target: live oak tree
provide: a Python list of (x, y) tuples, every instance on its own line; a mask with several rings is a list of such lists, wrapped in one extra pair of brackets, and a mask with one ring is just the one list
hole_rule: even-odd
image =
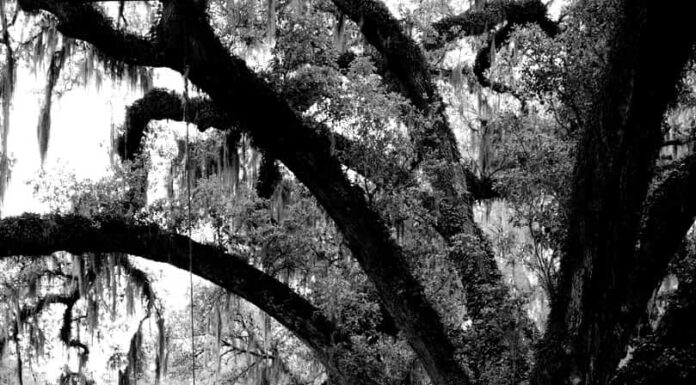
[[(277, 160), (301, 182), (331, 218), (352, 256), (372, 285), (380, 309), (406, 342), (433, 384), (464, 384), (490, 381), (490, 373), (518, 360), (509, 357), (510, 335), (522, 335), (524, 315), (503, 283), (488, 239), (474, 221), (475, 200), (505, 194), (505, 189), (494, 189), (463, 160), (448, 117), (446, 102), (436, 84), (438, 50), (462, 38), (486, 34), (470, 72), (477, 86), (520, 98), (522, 114), (533, 115), (534, 99), (492, 75), (499, 49), (509, 44), (521, 26), (532, 22), (549, 43), (537, 58), (544, 66), (530, 66), (531, 87), (521, 90), (551, 104), (575, 145), (572, 175), (559, 201), (562, 218), (556, 247), (561, 265), (550, 289), (553, 299), (545, 333), (535, 351), (530, 384), (610, 384), (653, 293), (693, 223), (696, 209), (691, 197), (696, 189), (696, 161), (692, 154), (665, 165), (659, 161), (666, 114), (681, 105), (691, 91), (684, 75), (689, 67), (696, 33), (688, 24), (695, 7), (689, 1), (675, 1), (664, 7), (646, 1), (578, 1), (567, 22), (556, 23), (547, 17), (545, 5), (535, 0), (479, 2), (460, 15), (442, 17), (415, 35), (377, 0), (337, 0), (318, 3), (314, 9), (336, 18), (337, 56), (323, 58), (336, 69), (360, 69), (362, 57), (347, 48), (339, 33), (349, 26), (367, 42), (359, 54), (371, 58), (384, 88), (399, 94), (401, 115), (411, 151), (408, 162), (384, 161), (390, 172), (386, 176), (354, 155), (367, 144), (338, 132), (320, 116), (306, 116), (310, 107), (330, 99), (340, 103), (341, 84), (310, 76), (304, 64), (285, 69), (286, 79), (258, 74), (228, 48), (230, 42), (214, 28), (216, 2), (190, 0), (162, 1), (146, 36), (123, 27), (122, 16), (112, 21), (95, 2), (87, 0), (18, 0), (22, 11), (51, 16), (64, 37), (88, 43), (111, 68), (167, 67), (179, 72), (206, 96), (186, 99), (164, 90), (152, 90), (128, 109), (125, 136), (116, 147), (125, 160), (136, 155), (150, 119), (188, 120), (202, 130), (212, 127), (228, 131), (234, 143), (243, 132), (262, 153), (270, 186), (278, 182)], [(25, 215), (0, 221), (1, 255), (44, 256), (60, 250), (74, 254), (119, 252), (165, 262), (187, 270), (192, 250), (192, 272), (253, 303), (297, 336), (323, 365), (331, 383), (378, 383), (379, 359), (356, 363), (356, 331), (345, 327), (273, 275), (249, 264), (239, 253), (195, 241), (156, 224), (102, 213), (95, 215)], [(454, 329), (443, 319), (441, 305), (432, 298), (431, 283), (412, 266), (427, 253), (398, 238), (400, 222), (373, 197), (373, 186), (416, 186), (410, 214), (426, 229), (417, 234), (440, 246), (445, 260), (454, 269), (472, 329)], [(273, 40), (293, 24), (275, 23), (276, 2), (270, 0), (267, 37)], [(691, 316), (689, 312), (669, 312), (665, 327), (680, 327), (675, 318)], [(518, 383), (528, 374), (516, 368), (511, 378)], [(297, 57), (288, 56), (277, 65), (280, 69)], [(467, 71), (458, 66), (451, 75), (458, 78)], [(127, 211), (133, 214), (143, 208), (136, 204)], [(670, 333), (657, 331), (656, 340)], [(685, 378), (694, 375), (687, 367)]]

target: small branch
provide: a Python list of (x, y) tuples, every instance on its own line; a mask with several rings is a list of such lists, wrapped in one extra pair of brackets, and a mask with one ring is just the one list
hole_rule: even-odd
[(441, 48), (447, 43), (466, 36), (478, 36), (493, 29), (498, 25), (505, 22), (509, 25), (521, 25), (531, 23), (535, 23), (550, 36), (554, 36), (559, 32), (558, 24), (548, 18), (546, 6), (539, 0), (522, 0), (518, 1), (500, 0), (495, 0), (488, 3), (479, 9), (472, 9), (458, 15), (444, 18), (432, 25), (438, 36), (426, 44), (426, 48), (430, 50)]

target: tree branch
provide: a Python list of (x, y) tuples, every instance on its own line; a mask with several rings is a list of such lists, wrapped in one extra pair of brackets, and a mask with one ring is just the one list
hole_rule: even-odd
[(80, 40), (96, 40), (102, 43), (97, 47), (105, 56), (134, 65), (155, 66), (160, 66), (164, 64), (158, 41), (149, 39), (130, 33), (119, 31), (113, 28), (113, 21), (91, 4), (80, 1), (18, 0), (20, 7), (27, 12), (47, 11), (57, 17), (59, 21), (58, 30), (64, 35)]
[(477, 36), (494, 29), (497, 25), (507, 22), (507, 26), (535, 23), (551, 37), (558, 33), (558, 24), (548, 18), (546, 6), (539, 0), (521, 0), (517, 1), (503, 0), (494, 0), (477, 9), (471, 9), (458, 15), (444, 18), (432, 25), (439, 36), (434, 42), (430, 42), (426, 45), (427, 49), (441, 48), (444, 44), (466, 36)]
[[(187, 270), (189, 266), (189, 239), (184, 236), (165, 232), (154, 225), (131, 224), (116, 218), (96, 218), (90, 219), (73, 215), (53, 215), (39, 216), (30, 214), (0, 220), (0, 256), (22, 255), (29, 256), (44, 256), (56, 251), (67, 251), (74, 254), (120, 252), (138, 256)], [(319, 360), (334, 374), (341, 373), (338, 362), (342, 344), (347, 348), (351, 342), (320, 311), (285, 285), (248, 264), (239, 256), (225, 254), (217, 248), (192, 241), (193, 273), (218, 285), (253, 303), (297, 335), (302, 340), (316, 353)], [(369, 384), (373, 381), (359, 377), (358, 382)]]
[[(641, 239), (641, 214), (645, 209), (645, 199), (662, 139), (661, 122), (668, 103), (676, 96), (676, 86), (696, 39), (694, 30), (688, 27), (688, 16), (696, 10), (691, 2), (681, 2), (667, 9), (649, 1), (622, 1), (617, 4), (615, 32), (610, 45), (608, 65), (601, 79), (601, 90), (597, 92), (578, 151), (573, 194), (569, 204), (569, 230), (562, 260), (556, 301), (552, 306), (547, 335), (537, 355), (537, 366), (531, 384), (554, 384), (568, 382), (588, 384), (604, 384), (608, 382), (625, 350), (630, 336), (648, 300), (650, 292), (662, 277), (663, 267), (646, 271), (646, 261), (658, 259), (659, 255), (637, 257), (635, 247)], [(662, 43), (668, 40), (674, 43), (667, 54), (656, 57), (654, 52), (663, 52)], [(660, 264), (665, 267), (668, 258), (662, 258)], [(683, 232), (674, 236), (683, 237)]]
[(125, 131), (117, 140), (116, 146), (117, 152), (122, 159), (132, 160), (134, 156), (140, 153), (142, 142), (148, 123), (153, 120), (161, 120), (165, 119), (190, 123), (195, 124), (200, 131), (204, 131), (211, 127), (223, 130), (233, 129), (234, 122), (231, 116), (223, 110), (216, 109), (212, 102), (207, 97), (198, 97), (190, 98), (186, 103), (186, 113), (184, 117), (183, 105), (183, 97), (175, 92), (162, 89), (152, 89), (136, 101), (126, 108)]
[[(478, 182), (473, 173), (462, 166), (456, 140), (448, 123), (441, 99), (432, 81), (428, 64), (418, 45), (402, 31), (398, 22), (381, 2), (374, 0), (333, 0), (337, 7), (356, 23), (369, 43), (375, 47), (385, 58), (388, 69), (401, 84), (402, 92), (432, 123), (426, 127), (409, 127), (424, 172), (436, 192), (433, 200), (437, 203), (431, 207), (435, 221), (434, 226), (450, 246), (447, 255), (457, 269), (466, 294), (468, 314), (481, 325), (497, 325), (508, 332), (515, 323), (515, 312), (511, 310), (508, 289), (502, 282), (502, 277), (495, 261), (490, 243), (473, 219), (472, 202), (472, 187), (476, 188), (481, 195), (489, 197), (493, 191), (479, 183), (475, 186), (469, 186), (469, 182)], [(484, 354), (476, 355), (471, 369), (475, 371), (493, 363), (503, 362), (500, 358), (505, 348), (501, 333), (491, 328), (485, 331), (478, 331), (480, 339), (485, 339), (487, 345), (495, 346)], [(484, 307), (496, 309), (491, 312), (484, 311)]]

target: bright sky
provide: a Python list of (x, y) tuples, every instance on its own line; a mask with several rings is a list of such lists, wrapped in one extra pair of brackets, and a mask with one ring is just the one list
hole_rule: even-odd
[[(99, 179), (109, 173), (112, 125), (119, 126), (123, 123), (125, 108), (140, 96), (138, 91), (129, 90), (125, 83), (105, 81), (99, 90), (92, 84), (84, 88), (77, 86), (72, 90), (65, 93), (59, 98), (54, 96), (50, 139), (47, 157), (43, 166), (50, 177), (60, 169), (73, 172), (79, 178)], [(8, 190), (5, 195), (2, 216), (16, 215), (26, 212), (40, 212), (44, 210), (35, 198), (28, 182), (37, 178), (41, 169), (41, 165), (36, 134), (39, 110), (45, 80), (42, 74), (35, 76), (26, 69), (19, 69), (17, 87), (11, 113), (11, 126), (8, 141), (8, 152), (15, 161)], [(153, 84), (157, 87), (166, 87), (172, 89), (181, 89), (181, 77), (172, 71), (166, 70), (157, 70)]]

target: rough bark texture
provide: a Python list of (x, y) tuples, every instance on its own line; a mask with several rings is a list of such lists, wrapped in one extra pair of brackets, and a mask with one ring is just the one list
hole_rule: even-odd
[(39, 145), (39, 150), (42, 164), (45, 158), (48, 148), (51, 124), (51, 112), (53, 92), (61, 73), (67, 54), (67, 46), (68, 42), (64, 42), (62, 48), (52, 55), (48, 67), (47, 76), (47, 80), (43, 95), (44, 99), (40, 111), (37, 129), (37, 137)]
[[(153, 225), (132, 224), (120, 219), (106, 217), (89, 219), (72, 215), (51, 215), (43, 216), (26, 214), (19, 217), (0, 219), (0, 256), (24, 255), (29, 256), (45, 256), (57, 251), (67, 251), (73, 254), (119, 252), (138, 256), (187, 270), (189, 266), (189, 238), (166, 232)], [(227, 254), (214, 247), (191, 241), (193, 261), (192, 272), (246, 299), (274, 318), (294, 333), (315, 352), (316, 356), (325, 366), (330, 376), (342, 383), (374, 384), (372, 380), (358, 373), (346, 373), (342, 371), (339, 362), (346, 359), (341, 353), (350, 345), (350, 340), (315, 307), (284, 284), (246, 263), (241, 257)]]
[[(686, 17), (694, 11), (692, 2), (679, 2), (668, 9), (647, 1), (617, 1), (618, 12), (615, 32), (601, 89), (597, 92), (592, 116), (588, 116), (577, 158), (573, 194), (569, 210), (569, 231), (563, 258), (557, 298), (553, 304), (544, 343), (537, 353), (537, 367), (532, 379), (532, 384), (607, 384), (625, 350), (628, 339), (653, 289), (661, 277), (668, 258), (661, 259), (649, 272), (642, 268), (636, 256), (635, 246), (640, 243), (641, 214), (661, 139), (661, 121), (668, 102), (674, 97), (676, 85), (694, 42), (694, 32)], [(666, 52), (661, 46), (669, 40), (672, 48)]]
[(693, 326), (696, 322), (696, 255), (692, 244), (686, 246), (687, 251), (681, 253), (680, 260), (676, 261), (674, 270), (679, 281), (679, 288), (670, 298), (670, 302), (655, 331), (639, 342), (626, 366), (621, 369), (611, 383), (613, 385), (654, 385), (663, 384), (684, 385), (693, 384), (696, 380), (696, 330)]

